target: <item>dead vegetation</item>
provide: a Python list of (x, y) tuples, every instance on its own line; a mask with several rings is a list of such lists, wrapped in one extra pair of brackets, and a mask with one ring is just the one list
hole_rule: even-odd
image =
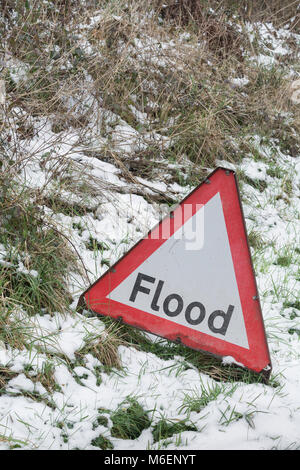
[(245, 21), (274, 23), (278, 27), (285, 24), (290, 21), (292, 29), (299, 30), (299, 5), (297, 1), (291, 0), (242, 0), (238, 2), (234, 0), (226, 0), (221, 2), (214, 0), (209, 2), (188, 0), (181, 0), (177, 1), (169, 0), (163, 1), (157, 0), (156, 3), (161, 15), (165, 18), (183, 26), (191, 24), (195, 25), (199, 30), (203, 25), (212, 10), (219, 14), (225, 12), (230, 15), (234, 14), (240, 17)]
[(108, 322), (108, 325), (105, 331), (98, 337), (94, 338), (90, 338), (89, 342), (83, 348), (76, 352), (76, 357), (79, 361), (88, 353), (93, 355), (104, 366), (106, 371), (109, 371), (114, 368), (121, 369), (122, 365), (119, 355), (118, 351), (118, 347), (122, 345), (128, 346), (130, 345), (126, 340), (125, 336), (119, 326), (113, 323)]

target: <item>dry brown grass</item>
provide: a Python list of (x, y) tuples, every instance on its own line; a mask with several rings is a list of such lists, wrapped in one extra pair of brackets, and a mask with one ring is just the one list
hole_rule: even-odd
[[(1, 38), (3, 49), (7, 48), (12, 57), (26, 65), (26, 74), (17, 82), (6, 66), (1, 72), (6, 81), (7, 103), (0, 119), (1, 136), (0, 149), (0, 212), (11, 217), (12, 230), (8, 237), (11, 244), (17, 244), (20, 252), (27, 253), (35, 259), (44, 258), (49, 267), (56, 263), (56, 269), (45, 272), (47, 281), (43, 287), (35, 290), (37, 302), (32, 303), (32, 290), (21, 290), (23, 306), (37, 305), (61, 311), (65, 308), (68, 297), (64, 280), (67, 270), (74, 267), (74, 248), (62, 233), (44, 217), (39, 208), (44, 206), (72, 215), (78, 211), (82, 215), (86, 209), (63, 202), (57, 195), (63, 187), (80, 194), (80, 185), (88, 175), (83, 169), (70, 169), (68, 151), (58, 158), (50, 153), (56, 145), (65, 143), (65, 132), (74, 131), (80, 143), (88, 145), (88, 125), (92, 123), (100, 136), (110, 139), (112, 124), (108, 125), (103, 116), (103, 109), (110, 110), (143, 135), (150, 130), (168, 137), (172, 144), (168, 147), (154, 143), (130, 156), (110, 148), (98, 148), (99, 159), (109, 160), (120, 169), (122, 176), (138, 194), (144, 195), (138, 176), (163, 180), (167, 171), (162, 161), (182, 163), (186, 156), (194, 165), (189, 183), (197, 184), (207, 169), (214, 167), (217, 159), (237, 162), (253, 149), (244, 136), (258, 134), (265, 138), (277, 137), (293, 155), (299, 151), (299, 108), (291, 103), (286, 79), (277, 67), (267, 70), (250, 62), (249, 55), (259, 52), (250, 42), (244, 28), (246, 20), (272, 21), (273, 15), (284, 23), (295, 11), (295, 2), (278, 2), (250, 1), (237, 3), (229, 1), (207, 3), (193, 0), (146, 2), (130, 1), (126, 7), (122, 2), (107, 3), (97, 24), (90, 25), (90, 17), (97, 13), (95, 7), (83, 8), (78, 1), (56, 2), (57, 10), (33, 1), (31, 11), (25, 9), (25, 2), (6, 0), (0, 8), (9, 26), (3, 30)], [(27, 163), (39, 157), (33, 152), (24, 153), (20, 144), (39, 132), (37, 120), (40, 116), (47, 119), (56, 137), (39, 148), (37, 153), (45, 152), (40, 164), (42, 169), (49, 168), (45, 185), (38, 192), (14, 191), (10, 182)], [(10, 302), (20, 302), (20, 297), (11, 295), (22, 285), (11, 270), (2, 270), (2, 297), (6, 306)], [(231, 76), (247, 77), (250, 83), (242, 90), (231, 85)], [(21, 222), (27, 230), (31, 221), (30, 237), (16, 239)], [(147, 116), (148, 122), (142, 126), (132, 110), (132, 105)], [(115, 343), (104, 362), (118, 364)], [(93, 353), (101, 358), (105, 351), (102, 340), (93, 345)], [(287, 124), (280, 115), (281, 111), (294, 113), (293, 125)], [(119, 188), (90, 184), (96, 194)], [(93, 49), (90, 55), (78, 41), (79, 32)], [(49, 195), (48, 189), (54, 180), (59, 191)], [(35, 228), (40, 225), (47, 228), (42, 239)], [(77, 108), (87, 97), (91, 98), (85, 110)], [(58, 282), (49, 290), (48, 273)], [(146, 163), (158, 161), (154, 173)], [(13, 21), (13, 7), (19, 11), (18, 21)], [(238, 13), (234, 23), (228, 21), (233, 13)], [(157, 201), (162, 202), (164, 195), (157, 193)], [(216, 8), (216, 14), (209, 11), (210, 5)], [(188, 40), (182, 40), (182, 33), (186, 33)], [(298, 17), (291, 26), (296, 29)]]

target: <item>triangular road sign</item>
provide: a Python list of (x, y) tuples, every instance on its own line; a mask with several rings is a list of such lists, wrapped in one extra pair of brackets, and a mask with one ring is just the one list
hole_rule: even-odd
[(183, 344), (194, 349), (205, 351), (220, 357), (231, 356), (237, 363), (262, 374), (268, 379), (271, 369), (271, 364), (245, 226), (235, 173), (223, 168), (218, 168), (212, 173), (166, 217), (87, 290), (81, 297), (87, 307), (97, 313), (108, 316), (157, 335)]

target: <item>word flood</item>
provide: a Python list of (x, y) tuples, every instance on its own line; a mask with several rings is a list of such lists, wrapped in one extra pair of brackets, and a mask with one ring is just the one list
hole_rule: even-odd
[[(156, 284), (156, 278), (142, 273), (138, 273), (131, 293), (129, 299), (131, 302), (136, 303), (136, 308), (139, 308), (139, 303), (140, 295), (143, 294), (148, 296), (151, 294), (152, 298), (150, 307), (153, 312), (158, 312), (162, 310), (167, 317), (173, 318), (183, 314), (188, 325), (196, 326), (203, 322), (206, 316), (206, 309), (202, 302), (196, 301), (190, 302), (186, 307), (183, 297), (177, 293), (171, 293), (161, 300), (163, 287), (165, 283), (163, 280), (158, 280), (155, 290), (151, 293), (151, 288), (147, 286)], [(215, 310), (209, 315), (207, 321), (209, 329), (214, 333), (217, 333), (225, 336), (234, 310), (234, 306), (230, 304), (226, 312), (222, 310)]]

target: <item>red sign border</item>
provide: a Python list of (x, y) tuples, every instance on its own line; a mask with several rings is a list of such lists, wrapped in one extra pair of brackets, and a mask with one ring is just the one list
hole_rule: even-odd
[[(172, 213), (164, 218), (127, 252), (81, 295), (77, 306), (84, 305), (96, 313), (116, 319), (130, 325), (164, 338), (181, 343), (193, 349), (207, 352), (217, 357), (232, 356), (237, 362), (254, 371), (262, 374), (268, 380), (272, 368), (254, 271), (249, 246), (243, 211), (235, 172), (226, 168), (218, 167), (178, 205), (191, 204), (194, 209), (190, 216), (196, 212), (196, 204), (206, 204), (215, 194), (220, 193), (231, 253), (240, 297), (249, 346), (249, 350), (223, 340), (175, 323), (140, 310), (107, 298), (108, 294), (137, 268), (146, 259), (167, 240), (155, 236), (165, 223), (171, 224), (170, 237), (178, 228), (172, 220), (179, 220)], [(189, 216), (182, 220), (184, 224)]]

